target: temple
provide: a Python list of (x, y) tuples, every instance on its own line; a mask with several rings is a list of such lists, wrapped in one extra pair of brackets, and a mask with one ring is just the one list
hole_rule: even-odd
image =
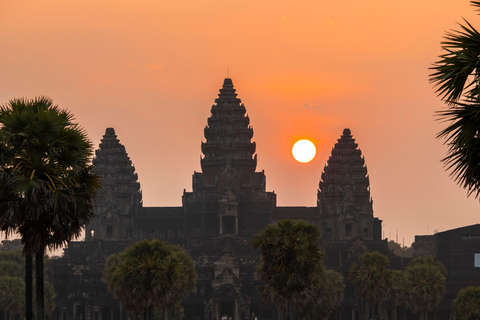
[[(194, 260), (198, 276), (197, 290), (183, 302), (185, 319), (219, 320), (224, 313), (236, 320), (264, 320), (276, 318), (273, 309), (261, 303), (256, 288), (259, 283), (256, 273), (259, 254), (251, 249), (250, 240), (268, 224), (283, 219), (301, 219), (318, 225), (322, 231), (321, 245), (324, 252), (326, 267), (341, 272), (347, 280), (349, 266), (364, 252), (377, 250), (389, 256), (394, 267), (401, 268), (404, 262), (387, 249), (387, 240), (381, 240), (381, 219), (374, 218), (368, 172), (362, 154), (349, 129), (345, 129), (335, 145), (320, 178), (316, 207), (277, 207), (275, 193), (266, 191), (266, 177), (264, 171), (257, 172), (257, 158), (253, 132), (245, 107), (238, 97), (231, 79), (226, 78), (213, 106), (204, 131), (205, 142), (201, 143), (201, 172), (193, 172), (192, 191), (182, 193), (182, 207), (143, 207), (139, 180), (131, 160), (112, 127), (107, 128), (93, 162), (95, 172), (101, 176), (103, 186), (96, 199), (94, 220), (86, 227), (86, 241), (71, 242), (63, 256), (52, 263), (51, 270), (58, 298), (56, 310), (52, 316), (53, 320), (103, 320), (126, 319), (126, 312), (100, 280), (105, 260), (111, 254), (123, 250), (128, 244), (141, 239), (159, 239), (184, 246)], [(332, 317), (336, 319), (357, 319), (361, 311), (355, 299), (351, 286), (347, 285), (344, 302)]]

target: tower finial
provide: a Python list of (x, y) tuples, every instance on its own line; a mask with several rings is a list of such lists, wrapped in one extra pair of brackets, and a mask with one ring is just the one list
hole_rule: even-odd
[(227, 78), (229, 78), (229, 68), (227, 68)]

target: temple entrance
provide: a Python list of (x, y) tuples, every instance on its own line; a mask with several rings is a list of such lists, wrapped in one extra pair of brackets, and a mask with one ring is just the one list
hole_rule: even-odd
[(235, 219), (237, 219), (233, 216), (224, 216), (223, 219), (223, 226), (224, 234), (235, 234)]
[(235, 320), (234, 315), (235, 308), (234, 307), (234, 301), (222, 301), (220, 306), (221, 312), (221, 317), (227, 316), (227, 319), (230, 319)]

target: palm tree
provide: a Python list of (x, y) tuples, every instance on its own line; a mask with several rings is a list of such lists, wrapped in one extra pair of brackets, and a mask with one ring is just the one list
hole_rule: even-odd
[(69, 242), (72, 237), (80, 234), (82, 229), (93, 217), (92, 200), (99, 185), (99, 178), (91, 172), (92, 143), (88, 139), (84, 130), (77, 124), (73, 122), (73, 115), (53, 104), (51, 99), (44, 97), (29, 99), (14, 99), (0, 107), (0, 144), (2, 149), (0, 160), (0, 228), (7, 236), (17, 231), (21, 235), (26, 261), (27, 320), (29, 316), (28, 304), (31, 297), (28, 298), (30, 269), (31, 255), (36, 255), (37, 320), (44, 320), (43, 258), (46, 248), (57, 248)]
[[(430, 76), (430, 80), (437, 87), (436, 91), (447, 104), (448, 108), (439, 112), (439, 120), (449, 123), (436, 137), (444, 139), (448, 149), (447, 155), (442, 161), (448, 170), (451, 170), (451, 175), (457, 183), (468, 191), (468, 195), (474, 193), (477, 198), (480, 194), (480, 119), (480, 34), (466, 19), (463, 24), (459, 24), (460, 31), (454, 30), (446, 33), (445, 39), (442, 43), (442, 48), (446, 53), (442, 54), (439, 61), (435, 62), (432, 68), (433, 72)], [(474, 7), (480, 8), (480, 1), (470, 1)]]
[(389, 302), (393, 303), (393, 309), (392, 320), (397, 320), (397, 307), (403, 304), (405, 297), (405, 274), (403, 270), (392, 270), (391, 282), (389, 288), (387, 297)]
[(118, 297), (127, 310), (144, 311), (144, 320), (153, 318), (153, 309), (157, 307), (172, 307), (192, 292), (195, 288), (197, 278), (193, 261), (182, 248), (156, 240), (143, 240), (134, 243), (119, 254), (112, 255), (107, 259), (103, 273), (102, 280), (108, 285), (108, 289)]
[(456, 298), (452, 301), (453, 315), (453, 319), (458, 320), (471, 320), (480, 319), (480, 287), (469, 286), (465, 288), (460, 289)]
[(405, 290), (406, 298), (405, 302), (407, 307), (414, 313), (420, 312), (419, 314), (420, 320), (428, 320), (428, 313), (434, 311), (443, 298), (446, 292), (446, 288), (445, 284), (446, 280), (446, 269), (441, 262), (437, 262), (431, 257), (418, 257), (411, 261), (405, 270), (405, 275), (406, 285)]
[(301, 220), (281, 220), (274, 224), (270, 224), (261, 232), (253, 237), (252, 244), (254, 249), (260, 249), (261, 259), (258, 274), (264, 285), (260, 290), (260, 294), (265, 303), (274, 303), (279, 310), (286, 310), (287, 315), (289, 308), (291, 316), (294, 308), (296, 312), (306, 305), (308, 301), (312, 299), (314, 291), (319, 285), (323, 264), (323, 255), (318, 246), (320, 232), (317, 226)]
[(376, 251), (374, 252), (366, 252), (359, 257), (359, 264), (353, 263), (349, 271), (349, 279), (353, 286), (357, 297), (364, 301), (366, 305), (365, 311), (366, 319), (375, 318), (375, 313), (370, 317), (370, 310), (372, 305), (374, 308), (381, 302), (385, 301), (389, 288), (389, 284), (391, 283), (392, 271), (388, 268), (390, 261), (387, 256), (386, 256)]
[(311, 319), (327, 319), (341, 303), (343, 301), (345, 285), (343, 277), (340, 273), (333, 270), (325, 270), (322, 275), (320, 285), (315, 292), (314, 297), (308, 304), (307, 307), (308, 313), (312, 315)]

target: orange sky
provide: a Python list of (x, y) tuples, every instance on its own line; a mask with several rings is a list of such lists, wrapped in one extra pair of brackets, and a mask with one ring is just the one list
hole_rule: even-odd
[[(191, 192), (191, 175), (200, 169), (200, 146), (210, 109), (227, 74), (227, 69), (251, 119), (258, 156), (258, 171), (265, 170), (268, 190), (277, 192), (278, 205), (315, 206), (319, 179), (332, 147), (346, 127), (350, 128), (365, 157), (370, 177), (375, 216), (383, 220), (385, 236), (395, 240), (397, 229), (399, 242), (410, 245), (415, 235), (433, 233), (479, 222), (479, 203), (451, 180), (439, 161), (447, 150), (435, 136), (443, 126), (435, 121), (434, 112), (443, 106), (428, 81), (429, 68), (439, 55), (442, 35), (464, 17), (477, 26), (478, 17), (467, 0), (317, 1), (248, 0), (240, 1), (187, 0), (177, 1), (144, 0), (140, 1), (101, 0), (75, 1), (0, 0), (0, 104), (16, 97), (46, 95), (62, 107), (71, 110), (97, 146), (107, 127), (114, 127), (139, 173), (145, 206), (180, 206), (183, 189)], [(289, 151), (296, 138), (310, 138), (317, 144), (317, 156), (310, 164), (300, 164), (293, 160)]]

